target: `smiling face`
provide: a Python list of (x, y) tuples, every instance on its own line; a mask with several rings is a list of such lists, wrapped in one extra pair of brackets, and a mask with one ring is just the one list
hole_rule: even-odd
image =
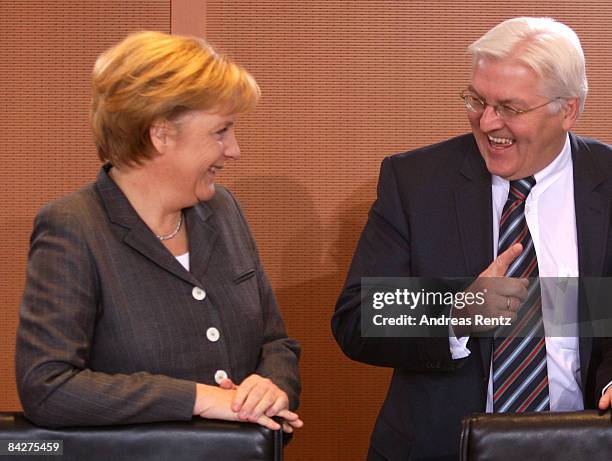
[(185, 201), (193, 204), (199, 201), (209, 200), (215, 194), (215, 187), (214, 182), (218, 171), (224, 167), (226, 159), (237, 160), (241, 157), (234, 131), (235, 115), (227, 115), (214, 111), (192, 110), (180, 115), (174, 122), (166, 122), (159, 127), (152, 127), (152, 138), (156, 138), (163, 152), (164, 172), (164, 177), (173, 183), (176, 191), (180, 191)]
[(542, 79), (531, 69), (516, 60), (497, 60), (482, 58), (476, 62), (473, 71), (469, 91), (487, 102), (488, 106), (479, 114), (468, 110), (468, 118), (480, 152), (490, 173), (511, 180), (524, 178), (540, 171), (553, 161), (563, 148), (567, 131), (571, 129), (577, 117), (577, 99), (565, 100), (561, 109), (551, 114), (551, 106), (547, 105), (508, 120), (501, 119), (495, 112), (492, 106), (504, 105), (521, 110), (526, 110), (545, 103), (556, 95), (545, 95)]

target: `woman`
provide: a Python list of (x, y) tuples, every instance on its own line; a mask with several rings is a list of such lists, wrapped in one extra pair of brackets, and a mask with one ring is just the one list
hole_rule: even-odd
[(143, 31), (132, 35), (100, 56), (94, 66), (91, 123), (99, 157), (105, 163), (95, 183), (42, 209), (35, 221), (17, 339), (16, 360), (18, 389), (26, 416), (38, 424), (51, 426), (116, 424), (191, 419), (192, 415), (216, 419), (253, 421), (274, 430), (281, 428), (271, 417), (279, 416), (287, 433), (303, 424), (294, 410), (299, 398), (298, 343), (289, 339), (244, 216), (232, 194), (214, 184), (216, 176), (229, 160), (239, 160), (240, 152), (234, 133), (236, 114), (252, 109), (259, 98), (259, 88), (250, 74), (197, 39)]

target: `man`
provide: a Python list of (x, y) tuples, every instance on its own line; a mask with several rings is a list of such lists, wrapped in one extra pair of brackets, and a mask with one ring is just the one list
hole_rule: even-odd
[[(474, 62), (470, 84), (462, 94), (473, 133), (410, 152), (386, 158), (382, 163), (377, 198), (361, 237), (332, 321), (334, 336), (345, 354), (356, 361), (395, 368), (392, 381), (372, 435), (368, 460), (457, 459), (461, 418), (477, 411), (567, 411), (610, 406), (612, 390), (605, 387), (612, 379), (612, 354), (609, 339), (581, 337), (545, 337), (538, 333), (557, 304), (536, 284), (528, 282), (525, 277), (565, 277), (611, 275), (612, 271), (612, 235), (610, 224), (610, 202), (612, 198), (612, 147), (568, 133), (584, 107), (587, 85), (583, 53), (577, 35), (568, 27), (549, 18), (518, 18), (502, 22), (469, 47)], [(481, 312), (492, 318), (500, 314), (510, 315), (516, 327), (528, 316), (520, 306), (530, 302), (530, 340), (512, 344), (476, 334), (470, 327), (449, 331), (448, 337), (426, 338), (364, 338), (360, 328), (361, 278), (374, 276), (451, 277), (462, 276), (477, 277), (467, 291), (489, 290)], [(584, 313), (576, 291), (567, 295), (566, 317), (583, 320)], [(531, 362), (498, 361), (505, 353), (514, 358), (521, 347)], [(453, 317), (473, 318), (477, 311), (470, 308), (451, 312)], [(511, 276), (496, 284), (490, 277)]]

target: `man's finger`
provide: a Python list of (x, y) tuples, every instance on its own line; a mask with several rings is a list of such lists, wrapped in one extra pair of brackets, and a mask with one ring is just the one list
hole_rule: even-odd
[(528, 288), (524, 285), (523, 280), (525, 279), (520, 279), (509, 277), (499, 277), (499, 282), (495, 286), (495, 293), (500, 296), (507, 297), (516, 298), (520, 303), (526, 300), (528, 296)]
[(600, 410), (606, 410), (610, 407), (611, 403), (611, 397), (612, 391), (609, 389), (600, 399), (599, 404), (598, 406)]
[(491, 265), (492, 273), (488, 274), (489, 276), (498, 277), (503, 277), (506, 273), (508, 268), (521, 253), (523, 251), (523, 247), (520, 243), (516, 243), (503, 252), (499, 255), (497, 257)]
[(507, 301), (509, 299), (509, 303), (507, 302), (507, 310), (511, 312), (516, 313), (518, 312), (521, 306), (521, 302), (519, 299), (512, 297), (507, 297)]

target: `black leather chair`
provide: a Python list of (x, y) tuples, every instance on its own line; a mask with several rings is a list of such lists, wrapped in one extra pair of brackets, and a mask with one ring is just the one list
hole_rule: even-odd
[(512, 414), (474, 414), (464, 419), (461, 440), (461, 461), (499, 461), (503, 460), (574, 461), (586, 460), (591, 461), (612, 461), (612, 417), (610, 411), (604, 413), (590, 410), (578, 412), (551, 412)]
[[(76, 427), (56, 429), (42, 428), (31, 423), (20, 413), (0, 413), (0, 460), (5, 461), (11, 460), (22, 461), (26, 459), (60, 461), (185, 461), (189, 460), (208, 461), (282, 461), (283, 449), (283, 431), (272, 431), (255, 424), (209, 420), (196, 418), (188, 422), (170, 422), (130, 425), (94, 427)], [(2, 456), (6, 452), (8, 440), (63, 441), (63, 456), (54, 456), (40, 455), (40, 450), (36, 456), (26, 456), (22, 453), (8, 456)]]

